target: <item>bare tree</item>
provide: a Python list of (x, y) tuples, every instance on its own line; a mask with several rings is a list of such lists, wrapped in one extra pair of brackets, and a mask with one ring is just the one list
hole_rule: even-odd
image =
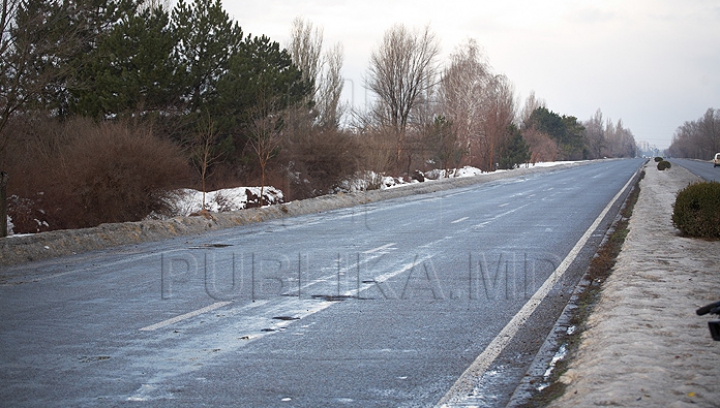
[(493, 75), (491, 70), (476, 41), (471, 39), (460, 47), (451, 57), (451, 65), (444, 71), (441, 83), (441, 98), (443, 106), (443, 112), (451, 123), (459, 141), (465, 147), (468, 154), (468, 163), (487, 171), (494, 169), (496, 151), (508, 135), (507, 128), (515, 119), (516, 107), (513, 87), (505, 75)]
[(715, 153), (720, 152), (720, 109), (717, 110), (710, 108), (706, 112), (702, 118), (697, 121), (699, 130), (701, 145), (705, 151), (710, 153), (708, 154), (713, 157)]
[(607, 144), (605, 136), (605, 131), (602, 112), (599, 108), (593, 117), (584, 124), (586, 130), (585, 132), (586, 144), (590, 153), (592, 158), (601, 158), (604, 156), (604, 152), (607, 147)]
[(269, 162), (277, 155), (277, 150), (281, 142), (281, 138), (278, 129), (279, 117), (270, 115), (272, 116), (263, 117), (255, 119), (251, 125), (251, 131), (253, 135), (250, 145), (254, 152), (257, 156), (261, 172), (260, 206), (264, 206), (264, 190), (266, 182), (266, 175)]
[(291, 39), (289, 49), (293, 63), (301, 70), (303, 80), (312, 82), (314, 91), (312, 95), (308, 97), (308, 103), (311, 98), (315, 103), (317, 123), (323, 127), (337, 127), (342, 113), (340, 105), (340, 99), (343, 88), (343, 79), (340, 73), (344, 62), (344, 55), (342, 46), (337, 44), (323, 54), (323, 28), (317, 28), (310, 22), (298, 17), (293, 22), (291, 30)]
[(216, 160), (221, 156), (215, 152), (215, 140), (217, 131), (214, 120), (208, 115), (200, 124), (196, 136), (196, 145), (191, 157), (192, 160), (199, 170), (201, 178), (202, 194), (202, 210), (206, 210), (207, 179), (209, 175), (211, 167)]
[(19, 44), (16, 36), (21, 31), (17, 24), (16, 15), (22, 0), (1, 0), (0, 21), (0, 151), (4, 151), (7, 144), (7, 139), (3, 131), (11, 115), (22, 106), (30, 96), (27, 91), (23, 91), (24, 74), (30, 62), (31, 55), (30, 44)]
[(625, 128), (621, 119), (614, 125), (610, 119), (606, 120), (605, 133), (606, 149), (604, 155), (611, 157), (634, 157), (636, 153), (636, 143), (634, 137), (629, 129)]
[(485, 160), (481, 167), (485, 170), (495, 169), (497, 160), (496, 156), (496, 152), (499, 146), (505, 142), (505, 138), (509, 137), (507, 130), (510, 124), (514, 123), (516, 110), (515, 104), (514, 89), (506, 76), (502, 75), (496, 75), (492, 79), (488, 88), (487, 97), (486, 110), (484, 116), (485, 120), (484, 129), (486, 147), (483, 152)]
[(344, 109), (340, 103), (340, 99), (343, 89), (343, 79), (341, 72), (344, 60), (343, 47), (339, 44), (337, 44), (325, 53), (324, 60), (324, 68), (318, 84), (316, 95), (316, 99), (318, 114), (318, 122), (323, 127), (338, 128)]
[(489, 67), (484, 58), (477, 43), (471, 39), (467, 43), (457, 49), (451, 56), (451, 62), (444, 72), (441, 80), (440, 95), (443, 113), (452, 125), (452, 132), (456, 134), (457, 140), (467, 153), (471, 163), (478, 154), (478, 140), (482, 138), (483, 104), (490, 79)]
[(530, 127), (522, 130), (523, 137), (531, 152), (531, 163), (534, 164), (540, 162), (550, 162), (555, 161), (559, 153), (559, 149), (556, 142), (548, 135), (538, 130), (534, 127)]
[(523, 127), (527, 127), (528, 122), (533, 112), (537, 109), (541, 107), (546, 107), (546, 102), (542, 99), (538, 99), (532, 90), (526, 101), (520, 114), (520, 125)]
[(320, 28), (315, 28), (312, 23), (299, 17), (292, 22), (289, 50), (293, 62), (301, 71), (303, 80), (312, 82), (317, 90), (318, 79), (322, 69), (322, 62), (323, 30)]
[(374, 115), (381, 126), (390, 128), (394, 135), (396, 143), (396, 162), (399, 162), (402, 153), (406, 129), (411, 113), (423, 94), (428, 92), (435, 84), (436, 68), (436, 60), (439, 53), (439, 43), (428, 26), (419, 31), (410, 31), (402, 25), (397, 25), (387, 31), (379, 48), (372, 53), (366, 87), (379, 97)]

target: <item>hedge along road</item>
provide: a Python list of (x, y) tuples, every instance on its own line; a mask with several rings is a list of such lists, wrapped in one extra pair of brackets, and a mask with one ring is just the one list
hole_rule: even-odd
[(127, 405), (156, 406), (366, 406), (501, 405), (507, 401), (572, 292), (642, 161), (622, 160), (595, 163), (563, 170), (534, 174), (428, 194), (407, 196), (324, 213), (275, 220), (188, 237), (5, 268), (9, 278), (0, 288), (0, 399), (11, 406), (98, 406)]

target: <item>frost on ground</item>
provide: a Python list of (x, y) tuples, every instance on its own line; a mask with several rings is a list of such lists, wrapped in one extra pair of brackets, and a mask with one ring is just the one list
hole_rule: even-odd
[(720, 299), (720, 243), (680, 237), (671, 220), (672, 208), (678, 191), (698, 178), (677, 165), (666, 171), (658, 171), (653, 162), (645, 167), (646, 175), (641, 184), (641, 193), (630, 221), (629, 233), (613, 273), (604, 285), (601, 298), (590, 318), (576, 357), (560, 380), (568, 385), (563, 397), (550, 405), (556, 407), (617, 406), (636, 407), (717, 407), (720, 402), (720, 343), (712, 340), (706, 323), (712, 318), (696, 316), (695, 309)]

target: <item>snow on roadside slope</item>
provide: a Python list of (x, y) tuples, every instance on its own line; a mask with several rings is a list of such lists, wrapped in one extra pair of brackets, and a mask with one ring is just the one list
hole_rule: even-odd
[[(261, 187), (238, 187), (208, 192), (205, 195), (205, 209), (211, 212), (225, 212), (242, 210), (251, 207), (256, 207), (260, 205), (260, 201)], [(180, 189), (173, 192), (166, 201), (169, 208), (169, 217), (182, 216), (189, 216), (202, 210), (203, 196), (203, 192), (191, 189)], [(263, 190), (264, 204), (267, 205), (282, 203), (284, 199), (283, 192), (273, 187), (265, 187)], [(159, 218), (156, 214), (152, 218)]]
[[(426, 181), (438, 180), (442, 179), (453, 178), (474, 177), (484, 174), (488, 174), (491, 172), (485, 172), (478, 168), (471, 166), (465, 166), (461, 168), (453, 168), (448, 171), (440, 169), (435, 169), (424, 173), (420, 173)], [(402, 178), (395, 178), (387, 176), (381, 176), (382, 181), (380, 186), (382, 189), (398, 187), (419, 183), (414, 179), (407, 181)], [(548, 162), (526, 163), (520, 165), (516, 168), (549, 167), (577, 163), (577, 161), (557, 161), (553, 162)], [(512, 169), (498, 169), (491, 173), (500, 173), (510, 171)]]
[[(248, 208), (248, 203), (251, 207), (259, 205), (260, 187), (239, 187), (206, 192), (206, 210), (216, 213), (242, 210)], [(191, 189), (180, 189), (175, 191), (167, 201), (169, 208), (169, 215), (161, 216), (154, 214), (147, 218), (171, 218), (177, 216), (188, 216), (202, 210), (202, 192)], [(344, 187), (349, 191), (356, 191), (366, 189), (370, 185), (377, 183), (383, 189), (399, 187), (418, 183), (419, 181), (411, 179), (408, 181), (403, 178), (395, 178), (387, 176), (383, 176), (373, 172), (368, 172), (365, 177), (346, 182)], [(457, 169), (451, 169), (447, 176), (445, 170), (433, 170), (423, 175), (426, 180), (434, 180), (448, 178), (472, 177), (488, 173), (474, 167), (467, 166)], [(265, 187), (264, 192), (265, 197), (264, 204), (270, 205), (284, 202), (283, 192), (273, 187)], [(520, 168), (545, 167), (576, 163), (565, 161), (529, 164), (522, 164)], [(505, 172), (509, 170), (498, 170), (493, 173)]]
[(708, 317), (695, 315), (696, 308), (720, 299), (720, 256), (720, 242), (681, 237), (670, 221), (677, 192), (698, 178), (679, 165), (664, 171), (658, 171), (653, 161), (645, 166), (646, 175), (640, 184), (641, 192), (629, 224), (629, 232), (612, 274), (604, 284), (601, 297), (590, 318), (577, 354), (560, 381), (568, 385), (565, 393), (552, 407), (620, 406), (645, 407), (716, 407), (720, 399), (720, 388), (717, 384), (720, 373), (720, 342), (713, 342), (707, 326)]

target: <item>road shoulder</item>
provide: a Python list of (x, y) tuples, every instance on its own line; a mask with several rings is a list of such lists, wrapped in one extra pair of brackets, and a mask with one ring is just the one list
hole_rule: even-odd
[(613, 272), (604, 285), (600, 300), (589, 320), (576, 355), (560, 380), (567, 385), (565, 395), (550, 405), (556, 407), (610, 405), (614, 406), (653, 407), (714, 406), (720, 399), (720, 390), (717, 386), (720, 356), (720, 342), (713, 342), (707, 327), (708, 318), (695, 316), (696, 308), (720, 299), (720, 261), (716, 254), (720, 253), (720, 241), (712, 242), (681, 237), (671, 223), (672, 206), (678, 191), (698, 178), (679, 166), (660, 172), (651, 161), (645, 168), (646, 176), (641, 182), (641, 192), (629, 225), (629, 232)]

